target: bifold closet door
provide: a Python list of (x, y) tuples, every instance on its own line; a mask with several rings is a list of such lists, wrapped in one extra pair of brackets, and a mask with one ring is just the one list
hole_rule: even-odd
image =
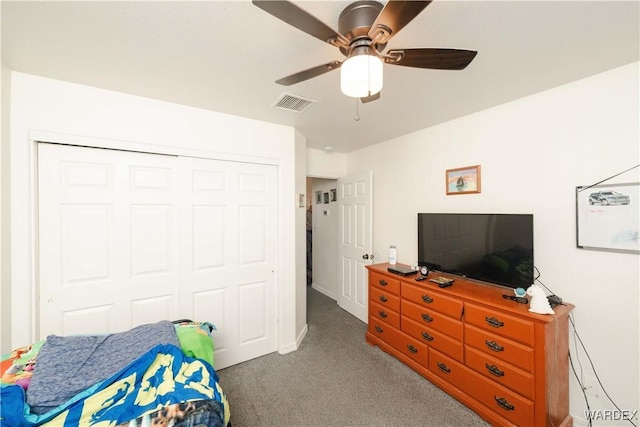
[(171, 156), (41, 143), (38, 147), (38, 220), (39, 336), (43, 338), (50, 334), (104, 333), (122, 331), (140, 324), (176, 318), (178, 314), (177, 191), (177, 157)]
[(218, 329), (214, 333), (216, 369), (221, 369), (277, 350), (277, 305), (276, 282), (277, 254), (277, 166), (180, 157), (179, 199), (180, 213), (180, 291), (181, 313), (193, 313), (194, 318), (213, 322)]

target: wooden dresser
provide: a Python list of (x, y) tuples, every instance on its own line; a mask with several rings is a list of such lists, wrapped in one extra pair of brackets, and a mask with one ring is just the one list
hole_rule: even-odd
[(514, 294), (510, 289), (445, 274), (431, 273), (429, 277), (443, 276), (456, 279), (452, 287), (442, 288), (429, 280), (415, 281), (418, 275), (405, 277), (387, 272), (388, 264), (375, 264), (367, 267), (369, 271), (369, 318), (366, 341), (392, 355), (473, 410), (490, 423), (499, 426), (571, 426), (574, 422), (569, 414), (568, 381), (568, 314), (574, 307), (570, 304), (555, 306), (555, 315), (540, 315), (528, 312), (528, 306), (502, 297)]

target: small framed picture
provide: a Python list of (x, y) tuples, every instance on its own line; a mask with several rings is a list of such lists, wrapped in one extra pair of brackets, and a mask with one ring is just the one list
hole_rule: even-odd
[(325, 192), (323, 196), (324, 196), (324, 203), (327, 204), (328, 204), (330, 199), (329, 198), (329, 193), (327, 192)]
[(331, 189), (330, 192), (330, 201), (333, 202), (337, 201), (337, 193), (336, 189)]
[(459, 168), (446, 170), (446, 195), (481, 193), (481, 168), (479, 164), (474, 166), (470, 166)]
[(316, 191), (316, 204), (321, 204), (323, 203), (322, 192), (320, 191)]

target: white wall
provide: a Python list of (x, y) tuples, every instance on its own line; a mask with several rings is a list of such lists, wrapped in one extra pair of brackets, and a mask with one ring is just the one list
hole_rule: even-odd
[[(338, 201), (324, 204), (324, 193), (330, 193), (331, 189), (337, 189), (337, 179), (330, 179), (314, 178), (312, 184), (312, 199), (313, 203), (312, 228), (313, 253), (312, 257), (313, 275), (313, 288), (337, 301), (338, 278), (337, 274), (338, 222)], [(320, 192), (323, 198), (322, 203), (316, 203), (316, 192)]]
[(1, 95), (0, 114), (1, 120), (0, 145), (0, 265), (0, 281), (3, 285), (0, 289), (0, 331), (0, 353), (7, 353), (10, 348), (11, 325), (9, 319), (11, 311), (11, 293), (9, 287), (3, 284), (9, 283), (10, 273), (10, 263), (9, 202), (9, 140), (10, 96), (11, 74), (9, 68), (2, 62), (1, 75)]
[(339, 178), (346, 175), (346, 155), (343, 153), (313, 149), (307, 149), (307, 161), (306, 166), (307, 172), (307, 176), (321, 178)]
[[(640, 163), (639, 104), (639, 63), (634, 63), (617, 69), (354, 152), (347, 155), (347, 171), (373, 170), (374, 180), (373, 206), (374, 252), (376, 259), (386, 259), (389, 244), (397, 245), (399, 262), (410, 264), (417, 262), (416, 212), (459, 212), (534, 213), (535, 262), (541, 273), (540, 280), (562, 298), (576, 305), (574, 316), (578, 332), (607, 391), (621, 409), (639, 410), (639, 310), (640, 264), (638, 255), (576, 249), (576, 226), (575, 187), (597, 182)], [(445, 196), (445, 170), (477, 164), (482, 166), (482, 194)], [(570, 380), (571, 413), (576, 417), (576, 425), (584, 425), (584, 399), (575, 379)], [(589, 397), (590, 409), (614, 409), (601, 392), (599, 398)], [(571, 344), (574, 365), (579, 357), (586, 374), (591, 372), (586, 355)], [(614, 179), (616, 183), (640, 181), (640, 170), (636, 170)]]
[[(295, 349), (300, 326), (307, 322), (304, 317), (298, 322), (299, 307), (305, 303), (306, 287), (301, 283), (302, 292), (297, 289), (296, 276), (297, 263), (289, 261), (296, 258), (296, 206), (294, 200), (299, 184), (296, 179), (296, 165), (304, 167), (305, 158), (296, 158), (296, 136), (293, 128), (261, 122), (189, 107), (13, 72), (11, 83), (10, 175), (11, 245), (11, 282), (2, 284), (4, 294), (10, 285), (13, 307), (20, 307), (11, 313), (11, 347), (31, 343), (35, 335), (34, 313), (31, 309), (35, 291), (35, 269), (33, 181), (34, 156), (32, 139), (78, 142), (102, 146), (123, 145), (137, 149), (180, 154), (207, 154), (222, 159), (260, 162), (278, 165), (278, 245), (279, 255), (278, 290), (280, 298), (279, 317), (279, 348), (282, 353)], [(3, 309), (3, 325), (6, 320)]]
[[(295, 137), (295, 196), (292, 202), (296, 209), (295, 218), (295, 228), (296, 232), (295, 237), (295, 249), (296, 271), (295, 275), (296, 291), (295, 299), (296, 313), (296, 348), (300, 345), (308, 329), (307, 323), (306, 296), (307, 289), (306, 284), (306, 217), (307, 195), (306, 163), (307, 159), (306, 138), (296, 130)], [(303, 207), (298, 206), (300, 194), (304, 196)]]

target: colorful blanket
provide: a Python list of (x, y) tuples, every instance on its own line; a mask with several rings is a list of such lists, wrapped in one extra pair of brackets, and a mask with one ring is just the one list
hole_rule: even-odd
[(222, 425), (227, 425), (230, 417), (228, 402), (219, 384), (217, 375), (212, 367), (204, 361), (186, 356), (179, 348), (171, 345), (159, 345), (149, 351), (116, 374), (78, 394), (62, 405), (42, 415), (33, 414), (26, 403), (24, 390), (19, 385), (3, 385), (1, 391), (1, 405), (0, 426), (33, 426), (37, 425), (74, 426), (116, 426), (157, 411), (158, 409), (179, 403), (206, 400), (218, 402), (215, 406), (221, 410)]

